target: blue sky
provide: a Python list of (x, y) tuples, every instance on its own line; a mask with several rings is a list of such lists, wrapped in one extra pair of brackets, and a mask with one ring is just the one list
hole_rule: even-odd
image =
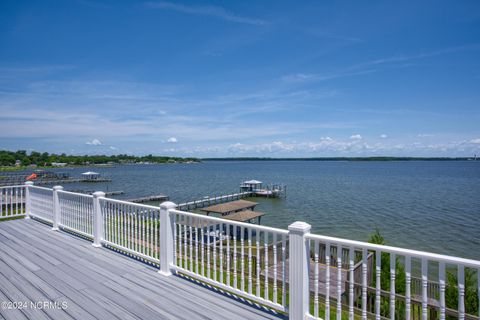
[(480, 1), (258, 1), (73, 1), (1, 1), (0, 6), (0, 148), (83, 154), (150, 154), (209, 157), (234, 156), (308, 157), (319, 156), (470, 156), (480, 152)]

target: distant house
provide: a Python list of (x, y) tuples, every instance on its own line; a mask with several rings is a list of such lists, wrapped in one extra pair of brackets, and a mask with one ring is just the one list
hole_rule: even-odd
[(64, 167), (68, 164), (66, 163), (56, 162), (52, 162), (51, 165), (55, 167)]
[(17, 167), (21, 166), (21, 162), (22, 164), (21, 160), (16, 160), (15, 163), (16, 168)]

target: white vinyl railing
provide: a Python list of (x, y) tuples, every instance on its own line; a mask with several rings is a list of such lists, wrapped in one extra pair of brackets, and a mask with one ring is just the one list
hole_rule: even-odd
[(121, 249), (130, 253), (159, 264), (160, 260), (159, 242), (160, 238), (159, 234), (160, 222), (160, 208), (152, 206), (111, 199), (101, 198), (100, 203), (103, 222), (103, 243), (110, 246)]
[(0, 188), (3, 215), (24, 214), (51, 223), (54, 230), (66, 229), (91, 238), (95, 247), (108, 246), (158, 265), (160, 273), (166, 276), (176, 273), (181, 273), (237, 295), (288, 314), (290, 319), (442, 319), (480, 319), (480, 261), (312, 234), (308, 223), (294, 222), (286, 230), (238, 222), (177, 210), (177, 204), (165, 202), (158, 207), (105, 198), (104, 192), (96, 192), (92, 196), (64, 191), (58, 186), (51, 189), (29, 185)]
[(53, 223), (53, 216), (54, 212), (53, 207), (53, 189), (43, 187), (33, 186), (29, 186), (28, 189), (29, 193), (28, 196), (29, 210), (29, 214), (36, 217), (41, 219), (47, 222)]
[[(480, 261), (471, 260), (425, 252), (311, 234), (305, 237), (312, 253), (313, 259), (309, 274), (309, 316), (318, 319), (330, 319), (334, 310), (337, 319), (349, 318), (354, 319), (355, 314), (363, 319), (371, 318), (380, 319), (445, 319), (449, 316), (459, 319), (480, 319), (480, 312), (475, 315), (467, 315), (465, 305), (466, 295), (465, 270), (471, 270), (477, 276), (477, 301), (480, 302), (478, 295), (480, 287)], [(420, 273), (422, 288), (420, 296), (412, 294), (412, 278), (415, 269)], [(427, 291), (430, 280), (439, 281), (439, 296), (429, 297)], [(446, 288), (454, 289), (455, 309), (446, 305)], [(356, 275), (353, 268), (358, 261), (361, 265), (361, 272)], [(341, 268), (344, 256), (348, 257), (348, 269)], [(447, 283), (447, 272), (456, 283)], [(375, 264), (369, 264), (368, 255), (374, 257)], [(398, 282), (400, 277), (404, 283)], [(323, 314), (318, 310), (323, 309)]]
[(93, 206), (93, 196), (84, 194), (76, 193), (61, 190), (57, 190), (58, 196), (60, 219), (59, 227), (61, 227), (84, 235), (89, 237), (93, 237), (93, 221), (94, 217)]
[(177, 210), (170, 210), (174, 225), (174, 269), (219, 287), (224, 288), (245, 297), (286, 312), (286, 280), (287, 242), (288, 232), (285, 230), (245, 223), (236, 222)]
[(0, 219), (11, 218), (25, 215), (25, 186), (13, 186), (9, 187), (0, 187)]

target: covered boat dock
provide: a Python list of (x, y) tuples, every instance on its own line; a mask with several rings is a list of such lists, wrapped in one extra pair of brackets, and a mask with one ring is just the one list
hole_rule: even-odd
[(224, 216), (228, 215), (235, 212), (246, 210), (253, 210), (259, 204), (251, 201), (243, 200), (238, 200), (230, 202), (224, 203), (211, 206), (201, 209), (203, 211), (208, 215), (211, 213), (215, 213)]

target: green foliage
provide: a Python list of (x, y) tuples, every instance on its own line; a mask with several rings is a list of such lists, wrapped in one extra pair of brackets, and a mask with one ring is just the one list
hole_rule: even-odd
[[(474, 315), (478, 314), (478, 309), (479, 307), (478, 302), (477, 275), (475, 270), (467, 268), (465, 270), (465, 299), (464, 297), (465, 305), (465, 309), (466, 313)], [(445, 293), (445, 302), (447, 307), (452, 309), (457, 310), (458, 306), (458, 276), (456, 272), (448, 271), (446, 272), (447, 278), (447, 283)]]
[(191, 161), (196, 162), (200, 161), (196, 158), (186, 158), (148, 155), (139, 157), (131, 155), (122, 154), (109, 156), (105, 155), (67, 155), (63, 153), (59, 155), (58, 154), (40, 153), (33, 150), (29, 155), (25, 150), (13, 151), (8, 151), (0, 150), (0, 166), (14, 166), (16, 161), (20, 160), (22, 166), (27, 166), (33, 164), (40, 166), (48, 166), (55, 162), (62, 163), (66, 163), (72, 165), (99, 164), (112, 163), (124, 163), (147, 162), (153, 163), (182, 162)]
[[(380, 285), (382, 290), (386, 291), (390, 291), (391, 286), (390, 277), (390, 254), (382, 252), (381, 257), (381, 268)], [(398, 257), (396, 257), (395, 262), (395, 293), (404, 295), (406, 291), (406, 275), (405, 268)], [(386, 243), (384, 238), (381, 234), (379, 229), (377, 227), (371, 235), (368, 242), (374, 244), (385, 245)], [(382, 299), (381, 304), (382, 314), (389, 314), (389, 303), (388, 299)], [(396, 315), (401, 318), (404, 317), (405, 311), (404, 306), (396, 308)], [(375, 288), (376, 284), (376, 270), (374, 268), (373, 278), (373, 282), (372, 284)], [(376, 265), (376, 256), (374, 259), (374, 265)]]

